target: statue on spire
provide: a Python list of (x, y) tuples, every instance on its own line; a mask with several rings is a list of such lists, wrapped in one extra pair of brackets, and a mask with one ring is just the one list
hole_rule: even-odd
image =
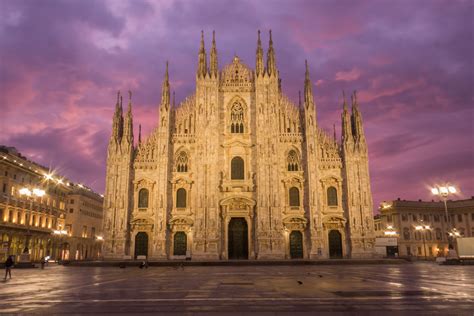
[(314, 104), (313, 94), (312, 89), (312, 83), (310, 78), (308, 62), (305, 59), (305, 77), (304, 92), (304, 96), (305, 106), (308, 107)]
[(256, 76), (258, 77), (264, 74), (263, 50), (262, 47), (260, 35), (260, 30), (258, 30), (258, 37), (256, 55), (256, 68), (255, 66)]
[(276, 76), (278, 75), (276, 67), (275, 54), (273, 46), (272, 35), (271, 29), (269, 32), (270, 39), (269, 40), (269, 47), (267, 53), (267, 72), (269, 76)]
[(204, 40), (204, 33), (202, 29), (201, 33), (200, 50), (199, 49), (198, 64), (197, 77), (199, 78), (203, 78), (206, 76), (207, 72), (207, 57), (205, 49)]
[(169, 81), (168, 64), (168, 60), (166, 63), (165, 74), (164, 79), (162, 85), (162, 91), (161, 106), (164, 106), (166, 110), (167, 109), (169, 108), (170, 96), (170, 86)]
[(217, 51), (215, 37), (215, 31), (213, 31), (212, 48), (211, 47), (210, 60), (210, 72), (209, 70), (210, 75), (215, 77), (216, 78), (217, 78), (218, 72), (218, 64)]

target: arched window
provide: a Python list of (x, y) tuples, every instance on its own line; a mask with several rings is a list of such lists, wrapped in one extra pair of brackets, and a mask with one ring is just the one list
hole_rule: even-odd
[(409, 228), (406, 228), (406, 226), (403, 230), (403, 234), (404, 240), (410, 240), (410, 233)]
[(442, 238), (442, 232), (440, 228), (436, 228), (435, 232), (436, 238), (436, 240), (441, 240)]
[(236, 156), (238, 157), (234, 157), (231, 161), (231, 179), (236, 180), (243, 180), (244, 178), (244, 160), (240, 157)]
[(184, 188), (180, 188), (177, 190), (176, 197), (176, 207), (179, 208), (186, 208), (187, 202), (187, 193), (185, 189)]
[(287, 161), (288, 171), (298, 171), (299, 169), (299, 160), (297, 155), (295, 151), (293, 150), (291, 150), (288, 154)]
[(243, 133), (244, 131), (244, 117), (243, 108), (240, 102), (235, 102), (232, 107), (231, 110), (231, 133)]
[(147, 189), (144, 188), (139, 190), (138, 199), (138, 207), (141, 208), (146, 208), (148, 207), (149, 193), (148, 189)]
[(177, 172), (187, 172), (188, 170), (188, 159), (187, 154), (183, 151), (179, 153), (177, 158), (176, 161), (176, 168)]
[(296, 207), (300, 206), (300, 202), (299, 189), (295, 187), (291, 187), (289, 190), (289, 205), (292, 206)]
[(327, 200), (328, 206), (337, 206), (338, 204), (337, 195), (337, 191), (335, 187), (332, 186), (327, 189)]

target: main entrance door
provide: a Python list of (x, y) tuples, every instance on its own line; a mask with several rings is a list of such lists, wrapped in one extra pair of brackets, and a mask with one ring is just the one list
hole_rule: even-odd
[(330, 258), (342, 258), (342, 241), (341, 234), (339, 231), (335, 230), (331, 230), (329, 233), (329, 252)]
[(303, 257), (303, 246), (302, 233), (299, 231), (292, 231), (290, 234), (289, 238), (290, 248), (290, 255), (292, 259), (304, 258)]
[(143, 232), (138, 232), (135, 238), (135, 259), (139, 256), (147, 256), (148, 254), (148, 237), (147, 233)]
[(228, 259), (248, 259), (248, 228), (246, 220), (243, 218), (232, 218), (229, 223), (228, 230)]

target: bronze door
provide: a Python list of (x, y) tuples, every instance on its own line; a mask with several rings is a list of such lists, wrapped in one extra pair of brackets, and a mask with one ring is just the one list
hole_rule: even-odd
[(246, 220), (243, 218), (232, 218), (229, 223), (228, 230), (228, 255), (229, 259), (248, 259), (248, 228)]
[(187, 245), (187, 237), (185, 233), (183, 232), (176, 232), (174, 236), (174, 244), (173, 255), (178, 256), (182, 256), (186, 255)]
[(296, 259), (303, 258), (303, 246), (302, 233), (299, 231), (292, 231), (290, 234), (289, 238), (290, 244), (290, 255), (292, 259)]
[(341, 234), (339, 231), (335, 230), (331, 230), (329, 233), (329, 252), (330, 258), (341, 258), (343, 257), (342, 250), (342, 241)]
[(138, 232), (135, 238), (135, 259), (139, 256), (147, 256), (148, 254), (148, 237), (147, 233), (143, 232)]

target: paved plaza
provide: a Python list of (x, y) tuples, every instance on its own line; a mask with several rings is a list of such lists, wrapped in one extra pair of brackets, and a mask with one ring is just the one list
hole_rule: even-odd
[(116, 267), (79, 267), (51, 265), (43, 269), (16, 269), (12, 271), (13, 279), (0, 283), (0, 313), (87, 314), (112, 313), (117, 314), (149, 313), (180, 314), (244, 314), (283, 315), (327, 313), (335, 312), (370, 315), (393, 314), (429, 314), (474, 315), (474, 266), (439, 266), (433, 263), (416, 263), (412, 264), (382, 265), (259, 266), (237, 266), (151, 267), (144, 269), (129, 267), (123, 269)]

